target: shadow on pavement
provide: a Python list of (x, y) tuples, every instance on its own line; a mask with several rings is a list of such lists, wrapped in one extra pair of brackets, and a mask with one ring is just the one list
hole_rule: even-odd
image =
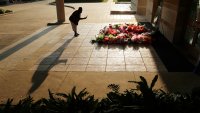
[(57, 25), (66, 24), (70, 24), (68, 23), (64, 23), (57, 22), (53, 23), (47, 23), (47, 26)]
[(48, 72), (57, 64), (61, 62), (65, 62), (65, 63), (69, 60), (65, 59), (67, 60), (59, 60), (59, 59), (63, 52), (66, 46), (71, 42), (74, 37), (70, 38), (68, 38), (65, 43), (56, 50), (48, 56), (43, 59), (40, 63), (38, 67), (33, 75), (32, 80), (32, 85), (28, 92), (26, 93), (29, 95), (35, 91), (44, 81), (48, 75)]
[(200, 87), (200, 83), (199, 85), (200, 80), (200, 76), (193, 74), (195, 73), (187, 72), (179, 72), (167, 73), (167, 72), (165, 73), (163, 72), (159, 74), (161, 78), (164, 82), (166, 85), (168, 92), (177, 93), (191, 93), (194, 88), (196, 88)]
[(154, 43), (152, 45), (160, 58), (170, 73), (171, 72), (193, 72), (193, 71), (195, 67), (195, 66), (186, 59), (173, 45), (173, 44), (170, 43), (159, 31), (158, 33), (156, 33), (154, 37), (156, 38)]
[(159, 57), (162, 61), (169, 72), (193, 72), (195, 66), (191, 63), (176, 49), (172, 43), (167, 40), (167, 38), (162, 35), (157, 29), (153, 27), (151, 23), (147, 22), (141, 22), (138, 24), (143, 25), (149, 29), (153, 30), (153, 36), (152, 36), (155, 40), (152, 44), (152, 45)]
[(29, 44), (34, 41), (38, 39), (49, 32), (57, 27), (58, 26), (51, 26), (49, 27), (48, 27), (40, 32), (36, 34), (22, 42), (11, 48), (0, 54), (0, 61), (4, 60), (6, 58), (16, 52)]

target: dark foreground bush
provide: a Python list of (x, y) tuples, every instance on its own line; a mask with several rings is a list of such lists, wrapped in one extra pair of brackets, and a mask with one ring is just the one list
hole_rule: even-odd
[(12, 13), (14, 11), (10, 10), (5, 10), (0, 8), (0, 14)]
[(141, 76), (139, 82), (135, 81), (129, 81), (138, 85), (137, 89), (131, 89), (127, 90), (122, 93), (119, 92), (120, 86), (115, 84), (111, 84), (108, 86), (111, 90), (107, 95), (107, 97), (100, 100), (95, 99), (93, 95), (89, 95), (89, 93), (84, 89), (78, 93), (75, 92), (76, 88), (74, 87), (71, 92), (67, 94), (63, 93), (58, 93), (54, 94), (49, 90), (49, 98), (43, 98), (35, 102), (32, 97), (28, 97), (24, 99), (19, 101), (18, 104), (12, 104), (12, 99), (8, 99), (6, 103), (0, 105), (0, 113), (200, 113), (200, 90), (198, 89), (194, 90), (192, 94), (184, 94), (166, 93), (161, 90), (152, 90), (158, 78), (156, 75), (149, 87), (147, 81)]

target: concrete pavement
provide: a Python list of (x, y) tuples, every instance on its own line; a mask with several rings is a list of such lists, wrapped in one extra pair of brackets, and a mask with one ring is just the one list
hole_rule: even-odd
[(86, 87), (97, 99), (103, 97), (108, 90), (107, 85), (111, 83), (121, 84), (121, 91), (127, 88), (133, 88), (136, 86), (127, 82), (127, 81), (134, 80), (139, 80), (139, 76), (145, 76), (150, 83), (154, 76), (154, 75), (159, 74), (159, 79), (156, 85), (156, 88), (161, 88), (166, 91), (171, 91), (190, 92), (193, 87), (200, 86), (200, 81), (199, 76), (189, 73), (178, 72), (174, 73), (168, 72), (164, 65), (156, 53), (152, 46), (131, 46), (107, 45), (101, 46), (89, 43), (93, 39), (99, 30), (110, 23), (136, 23), (139, 21), (146, 21), (141, 15), (110, 15), (110, 12), (115, 5), (112, 1), (105, 3), (86, 3), (66, 4), (76, 9), (80, 6), (84, 7), (82, 17), (88, 15), (87, 19), (80, 22), (78, 29), (80, 36), (74, 38), (68, 19), (69, 16), (74, 10), (65, 6), (66, 21), (63, 25), (46, 26), (47, 23), (52, 22), (56, 22), (56, 8), (52, 5), (48, 5), (49, 1), (40, 1), (31, 3), (6, 6), (2, 8), (14, 10), (14, 13), (8, 15), (0, 16), (0, 22), (2, 23), (0, 27), (0, 43), (1, 47), (0, 54), (0, 101), (2, 101), (12, 97), (17, 100), (30, 94), (36, 99), (43, 97), (47, 97), (49, 88), (54, 92), (69, 92), (73, 86), (77, 86), (78, 91)]

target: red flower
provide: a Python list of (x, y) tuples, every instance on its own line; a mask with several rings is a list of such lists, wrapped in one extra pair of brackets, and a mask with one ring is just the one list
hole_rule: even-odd
[(143, 33), (147, 32), (147, 28), (146, 30), (144, 26), (143, 26), (131, 24), (121, 24), (113, 25), (109, 24), (109, 26), (105, 26), (103, 30), (100, 31), (101, 35), (102, 33), (104, 37), (102, 37), (103, 41), (103, 42), (108, 43), (126, 43), (130, 41), (134, 43), (151, 43), (151, 37), (148, 35), (147, 35)]
[(104, 41), (109, 41), (109, 37), (107, 36), (105, 36), (104, 39)]
[(114, 35), (118, 34), (117, 33), (117, 30), (116, 29), (108, 28), (108, 33)]

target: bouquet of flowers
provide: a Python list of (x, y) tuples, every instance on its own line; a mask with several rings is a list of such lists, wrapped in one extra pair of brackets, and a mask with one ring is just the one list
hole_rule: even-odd
[(152, 40), (149, 30), (144, 27), (144, 26), (132, 24), (115, 24), (113, 25), (109, 24), (109, 26), (106, 26), (98, 32), (100, 33), (96, 35), (95, 40), (92, 40), (92, 42), (102, 43), (111, 44), (118, 44), (131, 43), (135, 43), (150, 44)]

